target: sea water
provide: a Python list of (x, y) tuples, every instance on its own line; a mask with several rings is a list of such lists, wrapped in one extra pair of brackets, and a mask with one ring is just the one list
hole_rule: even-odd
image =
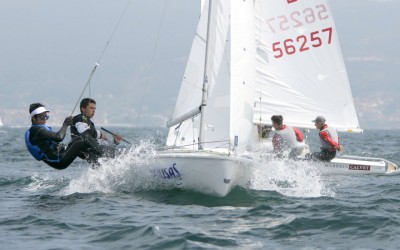
[[(227, 197), (219, 198), (181, 189), (169, 181), (155, 179), (146, 165), (149, 157), (162, 147), (166, 136), (166, 129), (122, 128), (111, 128), (132, 141), (133, 145), (121, 145), (119, 158), (102, 161), (102, 167), (96, 170), (92, 169), (83, 160), (78, 160), (65, 170), (54, 170), (30, 156), (25, 147), (23, 137), (25, 128), (1, 127), (0, 135), (0, 249), (399, 249), (400, 243), (400, 175), (328, 176), (321, 175), (319, 169), (305, 162), (288, 162), (258, 159), (249, 186), (235, 188)], [(383, 157), (400, 165), (400, 131), (367, 131), (363, 134), (341, 134), (341, 140), (347, 154), (363, 156)], [(309, 133), (308, 140), (312, 150), (318, 150), (316, 131)]]

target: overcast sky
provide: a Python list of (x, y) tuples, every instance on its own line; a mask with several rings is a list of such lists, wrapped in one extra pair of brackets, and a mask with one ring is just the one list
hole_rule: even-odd
[[(57, 115), (65, 116), (71, 112), (95, 64), (129, 0), (0, 0), (0, 115), (4, 123), (11, 122), (11, 116), (28, 115), (28, 105), (33, 102), (42, 102)], [(100, 66), (92, 79), (91, 96), (99, 102), (96, 117), (100, 122), (138, 124), (138, 114), (143, 119), (147, 118), (160, 127), (172, 113), (194, 34), (200, 12), (200, 0), (132, 0), (102, 59)], [(394, 126), (400, 128), (400, 106), (397, 100), (400, 89), (399, 76), (400, 62), (399, 35), (400, 14), (400, 0), (332, 0), (328, 2), (332, 8), (342, 49), (362, 127), (377, 127), (381, 119), (392, 119)], [(21, 125), (29, 125), (29, 119), (24, 118)], [(8, 115), (8, 110), (13, 110), (12, 115)]]

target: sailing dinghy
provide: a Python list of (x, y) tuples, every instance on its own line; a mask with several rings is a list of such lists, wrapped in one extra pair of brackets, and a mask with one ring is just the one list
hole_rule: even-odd
[(154, 164), (165, 169), (163, 176), (173, 178), (177, 177), (181, 178), (183, 188), (190, 189), (203, 193), (218, 196), (226, 196), (234, 186), (246, 184), (250, 177), (251, 173), (252, 160), (245, 154), (247, 144), (250, 139), (253, 122), (254, 88), (255, 76), (254, 11), (253, 1), (225, 1), (211, 0), (205, 2), (202, 11), (182, 82), (172, 119), (168, 123), (169, 131), (167, 141), (168, 149), (157, 153)]
[[(319, 114), (326, 117), (330, 126), (342, 132), (363, 132), (359, 125), (332, 15), (326, 0), (209, 0), (204, 3), (172, 118), (167, 124), (169, 131), (167, 141), (167, 149), (156, 154), (153, 164), (156, 169), (152, 172), (165, 179), (180, 179), (183, 188), (211, 195), (226, 196), (234, 186), (247, 184), (251, 177), (253, 161), (246, 151), (254, 139), (252, 131), (255, 126), (271, 125), (270, 117), (275, 114), (283, 114), (286, 124), (302, 128), (314, 128), (311, 120)], [(385, 173), (397, 170), (397, 166), (387, 160), (349, 156), (337, 158), (328, 163), (322, 163), (327, 173)]]
[[(256, 59), (256, 94), (253, 120), (255, 124), (271, 126), (270, 116), (277, 114), (283, 114), (286, 124), (296, 127), (308, 129), (315, 129), (312, 119), (318, 115), (326, 116), (328, 124), (339, 132), (361, 132), (346, 70), (333, 17), (328, 4), (326, 0), (275, 0), (273, 1), (255, 1), (255, 27)], [(323, 174), (344, 174), (353, 173), (357, 174), (380, 173), (391, 173), (398, 170), (396, 164), (384, 159), (367, 157), (345, 156), (340, 156), (327, 163), (319, 164), (323, 166)]]

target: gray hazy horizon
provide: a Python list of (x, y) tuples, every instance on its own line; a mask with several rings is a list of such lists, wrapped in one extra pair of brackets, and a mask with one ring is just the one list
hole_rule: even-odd
[[(129, 0), (71, 0), (67, 1), (53, 0), (0, 0), (0, 115), (5, 125), (29, 126), (28, 107), (30, 103), (41, 102), (52, 111), (53, 123), (60, 123), (64, 117), (70, 114), (90, 74), (126, 5)], [(90, 96), (97, 100), (97, 111), (95, 119), (98, 123), (163, 126), (172, 114), (200, 13), (200, 0), (133, 0), (112, 39), (92, 80)], [(397, 100), (400, 87), (398, 74), (400, 63), (400, 50), (397, 45), (400, 37), (398, 26), (400, 22), (400, 0), (334, 0), (329, 2), (332, 9), (359, 119), (362, 128), (400, 128), (400, 104)], [(156, 40), (160, 24), (161, 28), (157, 42)], [(165, 5), (165, 13), (162, 20)]]

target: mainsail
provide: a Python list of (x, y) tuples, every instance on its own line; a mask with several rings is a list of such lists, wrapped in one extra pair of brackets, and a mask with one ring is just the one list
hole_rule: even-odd
[[(255, 64), (254, 25), (254, 7), (252, 1), (211, 1), (210, 36), (206, 42), (206, 32), (208, 13), (208, 2), (205, 2), (188, 61), (172, 120), (167, 142), (167, 146), (183, 146), (188, 145), (193, 148), (197, 148), (199, 132), (199, 116), (182, 121), (182, 120), (197, 114), (197, 110), (201, 102), (205, 53), (205, 45), (208, 41), (207, 79), (209, 84), (208, 97), (205, 118), (206, 127), (205, 140), (205, 148), (226, 147), (231, 144), (239, 154), (245, 150), (251, 132), (254, 100)], [(176, 125), (173, 121), (181, 121)]]
[(254, 8), (253, 1), (232, 1), (231, 26), (231, 91), (230, 95), (231, 99), (230, 104), (231, 111), (230, 128), (230, 137), (238, 139), (237, 146), (240, 153), (245, 150), (250, 139), (253, 125), (254, 85), (255, 81), (255, 61), (256, 51), (254, 39), (255, 34), (254, 17)]
[(313, 128), (312, 119), (319, 115), (325, 116), (329, 125), (341, 131), (361, 131), (358, 121), (345, 66), (343, 60), (335, 25), (329, 6), (325, 0), (256, 0), (255, 7), (257, 12), (255, 24), (257, 53), (256, 65), (256, 94), (253, 120), (257, 124), (271, 124), (270, 117), (275, 114), (282, 114), (287, 124), (305, 128)]

